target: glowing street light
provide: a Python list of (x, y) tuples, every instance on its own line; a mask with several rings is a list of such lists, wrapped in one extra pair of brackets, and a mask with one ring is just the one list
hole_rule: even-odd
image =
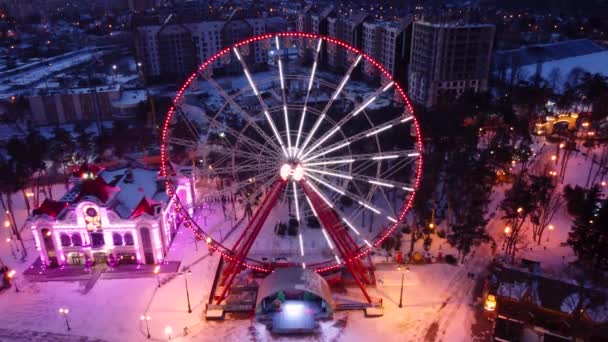
[(4, 221), (4, 227), (9, 228), (10, 228), (10, 222), (8, 219)]
[(145, 322), (147, 333), (147, 338), (150, 339), (151, 337), (151, 336), (149, 328), (149, 322), (151, 318), (149, 315), (144, 314), (140, 316), (140, 320), (144, 322)]
[(557, 155), (552, 155), (551, 158), (552, 161), (556, 161), (557, 159)]
[(563, 142), (559, 144), (559, 148), (561, 149), (565, 148), (565, 142), (564, 144)]
[(512, 231), (510, 226), (506, 226), (504, 229), (504, 231), (505, 235), (509, 235), (511, 232)]
[(154, 271), (153, 271), (157, 278), (158, 286), (159, 289), (161, 286), (159, 271), (160, 273), (160, 265), (156, 265), (154, 269)]
[(15, 292), (19, 293), (19, 289), (16, 282), (15, 278), (16, 272), (15, 270), (10, 270), (8, 274), (8, 278), (12, 281), (15, 287)]
[(607, 184), (608, 183), (604, 180), (602, 180), (600, 184), (601, 184), (602, 187), (605, 187)]
[[(401, 275), (402, 275), (401, 280), (401, 288), (400, 295), (399, 308), (402, 308), (403, 293), (404, 283), (404, 279), (405, 273), (409, 272), (410, 271), (409, 267), (405, 267), (405, 268)], [(402, 271), (402, 269), (400, 265), (397, 269), (399, 270), (397, 271)]]
[(171, 326), (166, 326), (164, 330), (164, 331), (167, 336), (168, 340), (171, 340), (171, 336), (173, 332), (173, 330)]
[(519, 214), (523, 212), (524, 209), (522, 207), (518, 207), (517, 209), (517, 213), (519, 213)]
[(69, 309), (67, 308), (62, 308), (64, 307), (60, 308), (59, 307), (58, 313), (64, 317), (67, 329), (69, 332), (71, 329), (67, 316), (69, 313)]

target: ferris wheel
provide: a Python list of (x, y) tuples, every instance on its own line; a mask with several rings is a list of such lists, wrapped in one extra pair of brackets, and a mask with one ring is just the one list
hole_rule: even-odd
[[(197, 175), (196, 198), (191, 208), (184, 203), (176, 203), (177, 212), (199, 240), (206, 240), (210, 248), (221, 253), (225, 261), (221, 275), (219, 303), (225, 298), (236, 276), (245, 267), (258, 272), (269, 272), (279, 264), (272, 260), (281, 259), (284, 265), (310, 268), (322, 274), (346, 267), (370, 302), (364, 285), (370, 281), (364, 259), (399, 227), (412, 204), (422, 169), (422, 144), (418, 124), (404, 91), (385, 68), (366, 54), (339, 40), (314, 34), (289, 32), (256, 36), (222, 50), (203, 63), (178, 91), (164, 123), (161, 144), (162, 174), (168, 178), (181, 166), (193, 167)], [(236, 220), (243, 220), (235, 241), (226, 242), (200, 221), (199, 211), (209, 207), (209, 201), (218, 200), (232, 207)], [(166, 190), (171, 194), (174, 190), (168, 181)]]

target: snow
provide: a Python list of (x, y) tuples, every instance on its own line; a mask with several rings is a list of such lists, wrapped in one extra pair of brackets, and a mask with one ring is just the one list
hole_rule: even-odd
[[(561, 89), (567, 80), (569, 73), (575, 68), (580, 68), (592, 74), (598, 73), (603, 75), (608, 76), (608, 63), (605, 62), (608, 60), (608, 50), (599, 52), (549, 61), (542, 63), (541, 70), (541, 75), (545, 80), (552, 81), (550, 75), (554, 69), (558, 69), (559, 73), (558, 88)], [(522, 79), (528, 79), (535, 75), (537, 70), (537, 65), (535, 64), (521, 66), (519, 78)], [(509, 78), (510, 70), (507, 73), (507, 80)]]

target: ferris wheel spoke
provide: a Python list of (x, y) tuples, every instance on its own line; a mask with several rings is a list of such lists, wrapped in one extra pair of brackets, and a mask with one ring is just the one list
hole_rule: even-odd
[(278, 59), (278, 65), (280, 82), (282, 97), (281, 95), (283, 105), (284, 117), (286, 135), (288, 148), (288, 155), (291, 155), (292, 149), (291, 141), (291, 137), (287, 106), (286, 99), (285, 84), (283, 72), (283, 66), (281, 58), (279, 38), (278, 36), (275, 36), (275, 43), (278, 54), (277, 61)]
[(417, 160), (413, 157), (417, 157), (421, 154), (413, 149), (409, 149), (407, 150), (402, 150), (388, 151), (373, 153), (350, 154), (347, 156), (342, 156), (335, 158), (318, 158), (313, 162), (308, 162), (304, 164), (307, 166), (335, 165), (346, 164), (350, 164), (354, 162), (369, 161), (375, 162), (376, 161), (389, 161), (397, 159), (407, 159), (412, 161)]
[(176, 145), (193, 149), (197, 150), (200, 144), (201, 143), (192, 140), (184, 139), (179, 138), (171, 136), (165, 140), (168, 145)]
[(296, 155), (298, 152), (298, 148), (302, 130), (306, 115), (307, 105), (312, 87), (314, 83), (314, 80), (317, 67), (319, 52), (321, 48), (323, 39), (319, 38), (314, 59), (313, 65), (310, 77), (308, 83), (307, 93), (305, 98), (301, 116), (295, 144), (295, 150)]
[(234, 47), (233, 50), (243, 69), (245, 75), (252, 89), (258, 100), (265, 115), (266, 119), (272, 130), (282, 150), (285, 157), (288, 157), (287, 151), (280, 135), (273, 120), (268, 111), (266, 104), (262, 98), (252, 77), (245, 61), (241, 56), (239, 52), (237, 47)]
[(208, 115), (205, 117), (214, 125), (221, 128), (222, 131), (229, 134), (233, 136), (235, 144), (240, 140), (242, 140), (248, 148), (253, 147), (260, 153), (264, 153), (270, 156), (274, 156), (276, 153), (280, 153), (280, 149), (276, 148), (276, 143), (270, 139), (269, 144), (265, 145), (248, 136), (243, 134), (235, 129), (225, 124), (216, 118)]
[(358, 55), (355, 61), (349, 68), (347, 72), (340, 83), (338, 87), (333, 93), (320, 115), (317, 119), (311, 131), (306, 138), (301, 148), (299, 150), (297, 155), (301, 157), (303, 152), (306, 148), (310, 142), (317, 130), (319, 126), (322, 122), (334, 101), (339, 95), (348, 81), (351, 74), (361, 60), (363, 55)]
[(186, 127), (188, 132), (191, 134), (194, 141), (199, 142), (201, 137), (200, 133), (196, 127), (193, 123), (191, 119), (187, 116), (185, 112), (182, 108), (181, 104), (175, 104), (174, 109), (175, 107), (175, 112), (177, 112), (179, 116), (183, 121)]
[(333, 170), (329, 171), (306, 167), (304, 166), (305, 174), (310, 175), (310, 172), (323, 175), (357, 181), (374, 185), (381, 186), (387, 188), (398, 188), (405, 190), (404, 187), (407, 187), (409, 185), (397, 182), (376, 177), (372, 177), (359, 174), (347, 174)]
[[(372, 96), (365, 100), (348, 114), (335, 124), (335, 127), (330, 131), (321, 136), (313, 146), (307, 150), (306, 150), (299, 156), (303, 159), (323, 144), (327, 140), (341, 129), (342, 126), (346, 123), (352, 118), (356, 116), (367, 107), (377, 99), (380, 94), (384, 92), (390, 88), (393, 84), (391, 81), (388, 85), (378, 89)], [(383, 127), (379, 128), (377, 132), (373, 131), (368, 131), (369, 135), (368, 136), (374, 135), (382, 131), (391, 127), (395, 124), (401, 122), (402, 118), (399, 117), (384, 123)]]
[(373, 137), (394, 127), (395, 125), (400, 123), (401, 119), (400, 118), (396, 118), (383, 123), (383, 124), (378, 127), (373, 127), (348, 137), (344, 140), (328, 146), (319, 150), (317, 154), (306, 158), (310, 153), (317, 148), (339, 130), (341, 126), (337, 126), (322, 138), (318, 140), (316, 144), (314, 145), (301, 156), (303, 162), (311, 161), (315, 159), (340, 149), (362, 139)]
[(205, 75), (204, 77), (207, 81), (222, 97), (229, 105), (241, 115), (254, 130), (278, 152), (280, 152), (280, 148), (277, 144), (277, 142), (267, 135), (265, 131), (258, 125), (254, 118), (249, 115), (230, 95), (226, 93), (220, 85), (211, 77)]
[[(397, 222), (397, 219), (391, 215), (386, 213), (381, 209), (373, 205), (367, 200), (360, 197), (350, 192), (345, 189), (340, 189), (334, 186), (330, 187), (326, 185), (329, 183), (323, 182), (322, 184), (333, 191), (338, 193), (344, 196), (349, 197), (354, 201), (355, 201), (364, 208), (380, 216), (382, 216), (392, 222)], [(319, 179), (313, 176), (311, 179), (317, 180)], [(305, 175), (310, 176), (310, 173), (305, 172)], [(337, 188), (340, 191), (336, 191)]]

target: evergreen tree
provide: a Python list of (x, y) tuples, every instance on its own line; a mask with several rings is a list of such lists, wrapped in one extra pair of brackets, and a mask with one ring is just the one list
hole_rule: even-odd
[(579, 260), (584, 264), (598, 270), (608, 270), (608, 199), (601, 199), (601, 192), (598, 186), (592, 188), (584, 191), (584, 197), (582, 201), (575, 206), (576, 211), (572, 213), (574, 217), (574, 221), (567, 242), (572, 248)]

